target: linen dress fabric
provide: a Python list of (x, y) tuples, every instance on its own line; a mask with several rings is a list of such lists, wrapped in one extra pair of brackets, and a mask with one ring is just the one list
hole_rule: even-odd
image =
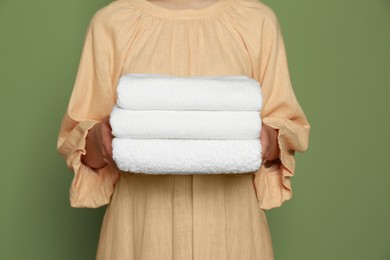
[[(274, 259), (271, 237), (264, 210), (280, 206), (292, 197), (291, 177), (295, 174), (295, 151), (304, 152), (308, 147), (310, 126), (291, 86), (282, 32), (275, 14), (270, 7), (257, 0), (221, 0), (201, 9), (168, 9), (144, 0), (117, 0), (98, 10), (93, 16), (87, 28), (78, 71), (68, 106), (62, 122), (58, 138), (57, 148), (74, 174), (70, 189), (70, 203), (72, 207), (96, 208), (107, 205), (101, 229), (96, 259), (101, 260), (131, 259), (143, 260), (158, 259), (162, 260), (175, 259), (215, 260), (226, 259)], [(121, 172), (109, 165), (99, 169), (92, 169), (81, 162), (81, 155), (86, 153), (85, 147), (88, 130), (110, 113), (116, 102), (116, 86), (120, 76), (129, 73), (160, 73), (180, 76), (203, 75), (245, 75), (259, 81), (262, 87), (263, 106), (261, 113), (262, 122), (278, 131), (279, 159), (262, 165), (258, 171), (248, 174), (147, 175)]]

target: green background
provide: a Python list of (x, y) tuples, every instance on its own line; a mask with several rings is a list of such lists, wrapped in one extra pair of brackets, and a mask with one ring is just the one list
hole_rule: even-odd
[[(390, 0), (332, 0), (322, 1), (304, 0), (298, 1), (264, 0), (277, 14), (284, 34), (292, 82), (297, 96), (311, 124), (310, 145), (306, 153), (296, 153), (296, 175), (292, 178), (293, 198), (281, 207), (266, 212), (271, 230), (276, 260), (333, 260), (343, 259), (390, 260), (390, 204), (389, 139), (390, 37)], [(1, 200), (0, 219), (0, 259), (94, 259), (101, 223), (105, 208), (93, 209), (77, 209), (69, 207), (68, 190), (73, 176), (56, 150), (57, 133), (73, 86), (87, 24), (95, 11), (109, 3), (109, 0), (66, 1), (42, 0), (0, 0), (0, 69), (1, 163), (0, 196)]]

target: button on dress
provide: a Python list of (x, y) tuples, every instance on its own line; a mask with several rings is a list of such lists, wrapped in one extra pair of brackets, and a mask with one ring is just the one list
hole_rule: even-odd
[[(87, 28), (77, 74), (67, 109), (62, 121), (58, 138), (57, 148), (74, 174), (69, 193), (71, 206), (77, 208), (95, 208), (107, 205), (101, 229), (96, 260), (236, 260), (272, 260), (274, 256), (271, 236), (264, 210), (280, 206), (292, 197), (291, 177), (295, 174), (295, 151), (305, 152), (308, 148), (310, 126), (294, 93), (290, 79), (282, 32), (277, 17), (271, 8), (258, 0), (220, 0), (200, 9), (169, 9), (144, 0), (116, 0), (95, 12)], [(245, 75), (257, 80), (262, 86), (263, 104), (261, 114), (262, 122), (278, 131), (279, 159), (263, 164), (257, 172), (243, 174), (148, 175), (119, 171), (109, 165), (94, 170), (81, 162), (81, 155), (86, 153), (85, 147), (88, 130), (110, 113), (116, 101), (116, 87), (120, 76), (129, 73), (156, 73), (180, 76)]]

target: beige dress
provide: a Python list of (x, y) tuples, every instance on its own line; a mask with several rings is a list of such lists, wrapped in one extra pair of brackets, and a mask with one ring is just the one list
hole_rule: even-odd
[[(58, 149), (75, 175), (69, 190), (71, 207), (83, 207), (94, 208), (107, 205), (101, 230), (96, 259), (101, 260), (171, 260), (224, 260), (228, 259), (253, 260), (270, 260), (274, 258), (270, 232), (264, 211), (281, 205), (292, 196), (291, 178), (295, 171), (294, 151), (304, 152), (308, 147), (310, 126), (296, 98), (290, 81), (284, 44), (280, 26), (273, 10), (259, 0), (221, 0), (201, 9), (168, 9), (144, 0), (117, 0), (97, 11), (92, 18), (87, 30), (77, 75), (68, 107), (63, 119), (58, 138)], [(278, 130), (279, 159), (262, 166), (257, 172), (245, 174), (197, 175), (153, 175), (119, 172), (109, 165), (99, 169), (92, 169), (81, 162), (81, 155), (85, 153), (85, 138), (90, 128), (111, 112), (113, 106), (116, 102), (116, 88), (119, 77), (127, 73), (162, 73), (180, 76), (203, 75), (246, 75), (259, 81), (262, 87), (263, 105), (261, 116), (264, 123)]]

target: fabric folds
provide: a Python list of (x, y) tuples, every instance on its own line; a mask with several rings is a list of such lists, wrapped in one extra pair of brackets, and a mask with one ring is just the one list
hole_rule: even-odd
[(197, 111), (157, 110), (132, 110), (120, 108), (116, 105), (111, 113), (110, 120), (113, 135), (122, 138), (172, 138), (195, 139), (256, 139), (260, 138), (261, 124), (260, 111)]
[(261, 91), (259, 87), (259, 83), (255, 80), (243, 75), (199, 76), (191, 76), (187, 77), (162, 74), (153, 74), (143, 73), (135, 74), (131, 74), (123, 75), (119, 80), (117, 91), (118, 95), (117, 100), (117, 105), (122, 108), (127, 109), (147, 110), (151, 109), (166, 110), (216, 110), (233, 111), (237, 110), (242, 111), (260, 111), (262, 106)]
[(261, 165), (261, 146), (259, 141), (255, 139), (247, 140), (216, 140), (194, 139), (143, 139), (121, 138), (113, 138), (113, 156), (119, 169), (127, 172), (151, 174), (215, 174), (244, 173), (253, 172), (259, 169)]
[[(192, 19), (187, 16), (175, 19), (167, 19), (148, 13), (147, 9), (141, 10), (132, 4), (132, 0), (117, 0), (96, 12), (90, 22), (86, 32), (79, 67), (70, 100), (59, 130), (57, 148), (74, 174), (70, 191), (70, 206), (94, 208), (105, 205), (110, 202), (119, 173), (115, 168), (92, 169), (81, 162), (80, 157), (85, 151), (85, 138), (90, 128), (109, 114), (116, 103), (116, 87), (121, 74), (138, 73), (163, 74), (167, 73), (179, 76), (210, 75), (241, 75), (250, 77), (261, 83), (263, 103), (261, 115), (263, 123), (277, 130), (280, 153), (280, 159), (262, 165), (254, 174), (253, 183), (260, 208), (267, 209), (279, 207), (292, 197), (291, 177), (295, 175), (295, 151), (305, 152), (308, 148), (310, 125), (294, 93), (290, 79), (282, 32), (277, 17), (270, 7), (256, 0), (235, 0), (230, 2), (228, 9), (206, 17)], [(194, 182), (201, 183), (198, 176), (194, 176)]]
[(112, 143), (113, 151), (113, 158), (120, 170), (127, 172), (149, 174), (218, 174), (255, 172), (261, 165), (261, 145), (260, 141), (261, 123), (260, 113), (262, 104), (260, 83), (246, 76), (205, 76), (179, 77), (171, 75), (153, 74), (126, 74), (119, 79), (117, 103), (110, 114), (110, 123), (114, 138)]

